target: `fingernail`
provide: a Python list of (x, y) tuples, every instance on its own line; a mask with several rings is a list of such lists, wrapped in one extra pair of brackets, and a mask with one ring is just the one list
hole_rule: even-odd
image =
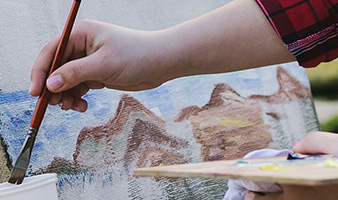
[(49, 87), (50, 88), (55, 91), (56, 90), (57, 90), (63, 86), (64, 85), (64, 81), (62, 77), (61, 76), (57, 74), (58, 75), (51, 76), (51, 77), (47, 79), (47, 84)]

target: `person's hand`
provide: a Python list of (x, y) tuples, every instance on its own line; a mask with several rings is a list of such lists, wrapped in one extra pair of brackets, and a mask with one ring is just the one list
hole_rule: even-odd
[(297, 153), (306, 154), (323, 154), (338, 155), (338, 134), (320, 131), (316, 131), (309, 133), (303, 140), (295, 144), (293, 148), (293, 151)]
[[(137, 31), (105, 23), (90, 21), (83, 21), (75, 25), (65, 52), (62, 66), (53, 73), (47, 81), (47, 87), (53, 94), (49, 103), (53, 105), (62, 103), (62, 109), (74, 109), (82, 112), (86, 110), (87, 104), (85, 100), (81, 98), (89, 89), (107, 88), (133, 91), (154, 88), (171, 79), (190, 75), (220, 73), (249, 69), (257, 67), (293, 61), (295, 57), (289, 52), (275, 32), (259, 7), (254, 1), (240, 0), (228, 4), (205, 15), (170, 28), (158, 31)], [(32, 82), (30, 91), (31, 95), (36, 96), (40, 94), (48, 70), (58, 43), (57, 37), (45, 46), (39, 55), (33, 67), (31, 75)]]
[[(170, 65), (176, 65), (170, 69), (180, 71), (172, 68), (179, 67), (176, 60), (182, 58), (178, 55), (171, 55), (167, 53), (163, 59), (162, 54), (170, 47), (164, 46), (158, 32), (137, 31), (105, 23), (85, 20), (75, 25), (67, 46), (64, 57), (62, 66), (54, 72), (51, 75), (47, 80), (47, 87), (53, 94), (49, 102), (51, 105), (62, 104), (62, 109), (66, 110), (71, 109), (83, 112), (87, 109), (87, 102), (81, 98), (90, 89), (99, 89), (105, 87), (113, 89), (126, 90), (133, 91), (153, 88), (175, 77), (165, 68)], [(57, 37), (48, 43), (41, 51), (31, 71), (31, 83), (30, 94), (33, 96), (38, 96), (42, 89), (44, 82), (60, 37)]]
[[(301, 200), (306, 199), (319, 200), (324, 199), (326, 200), (333, 199), (331, 200), (338, 199), (338, 191), (337, 189), (338, 185), (313, 186), (287, 185), (282, 185), (283, 193), (262, 195), (251, 191), (246, 191), (245, 200), (279, 200), (290, 199)], [(338, 148), (336, 144), (338, 143), (338, 134), (331, 133), (327, 132), (318, 131), (314, 131), (309, 134), (301, 141), (295, 144), (293, 148), (294, 152), (304, 154), (323, 154), (338, 155)]]

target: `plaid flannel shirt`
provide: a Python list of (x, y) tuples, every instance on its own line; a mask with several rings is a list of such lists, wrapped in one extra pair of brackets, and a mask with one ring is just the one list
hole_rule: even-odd
[(325, 62), (330, 61), (338, 57), (338, 0), (256, 0), (256, 1), (266, 16), (279, 37), (283, 40), (286, 46), (296, 58), (299, 64), (304, 67), (312, 67), (316, 66), (321, 62)]

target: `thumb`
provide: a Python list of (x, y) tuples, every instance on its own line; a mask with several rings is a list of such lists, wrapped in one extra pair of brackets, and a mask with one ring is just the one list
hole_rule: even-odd
[(47, 87), (51, 92), (56, 93), (62, 92), (72, 88), (78, 85), (83, 82), (88, 81), (95, 81), (99, 79), (105, 72), (99, 69), (100, 65), (99, 61), (102, 60), (99, 56), (98, 52), (97, 52), (89, 56), (79, 59), (73, 60), (65, 64), (53, 72), (48, 78), (46, 83)]
[(301, 141), (295, 144), (293, 148), (294, 152), (298, 153), (307, 154), (333, 154), (337, 155), (338, 153), (336, 146), (336, 144), (338, 140), (338, 135), (332, 133), (319, 131), (314, 131), (309, 134)]

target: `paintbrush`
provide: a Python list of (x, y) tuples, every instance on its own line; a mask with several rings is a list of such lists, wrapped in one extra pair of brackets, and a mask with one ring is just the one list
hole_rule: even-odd
[[(8, 182), (14, 184), (20, 184), (23, 182), (30, 160), (32, 151), (38, 130), (40, 126), (47, 108), (48, 104), (51, 94), (48, 90), (45, 83), (42, 92), (37, 102), (33, 115), (29, 130), (27, 134), (22, 148), (14, 166), (11, 172), (11, 175)], [(49, 71), (48, 76), (54, 71), (61, 65), (62, 60), (68, 41), (79, 7), (82, 0), (74, 0), (73, 4), (71, 9), (61, 37)]]

